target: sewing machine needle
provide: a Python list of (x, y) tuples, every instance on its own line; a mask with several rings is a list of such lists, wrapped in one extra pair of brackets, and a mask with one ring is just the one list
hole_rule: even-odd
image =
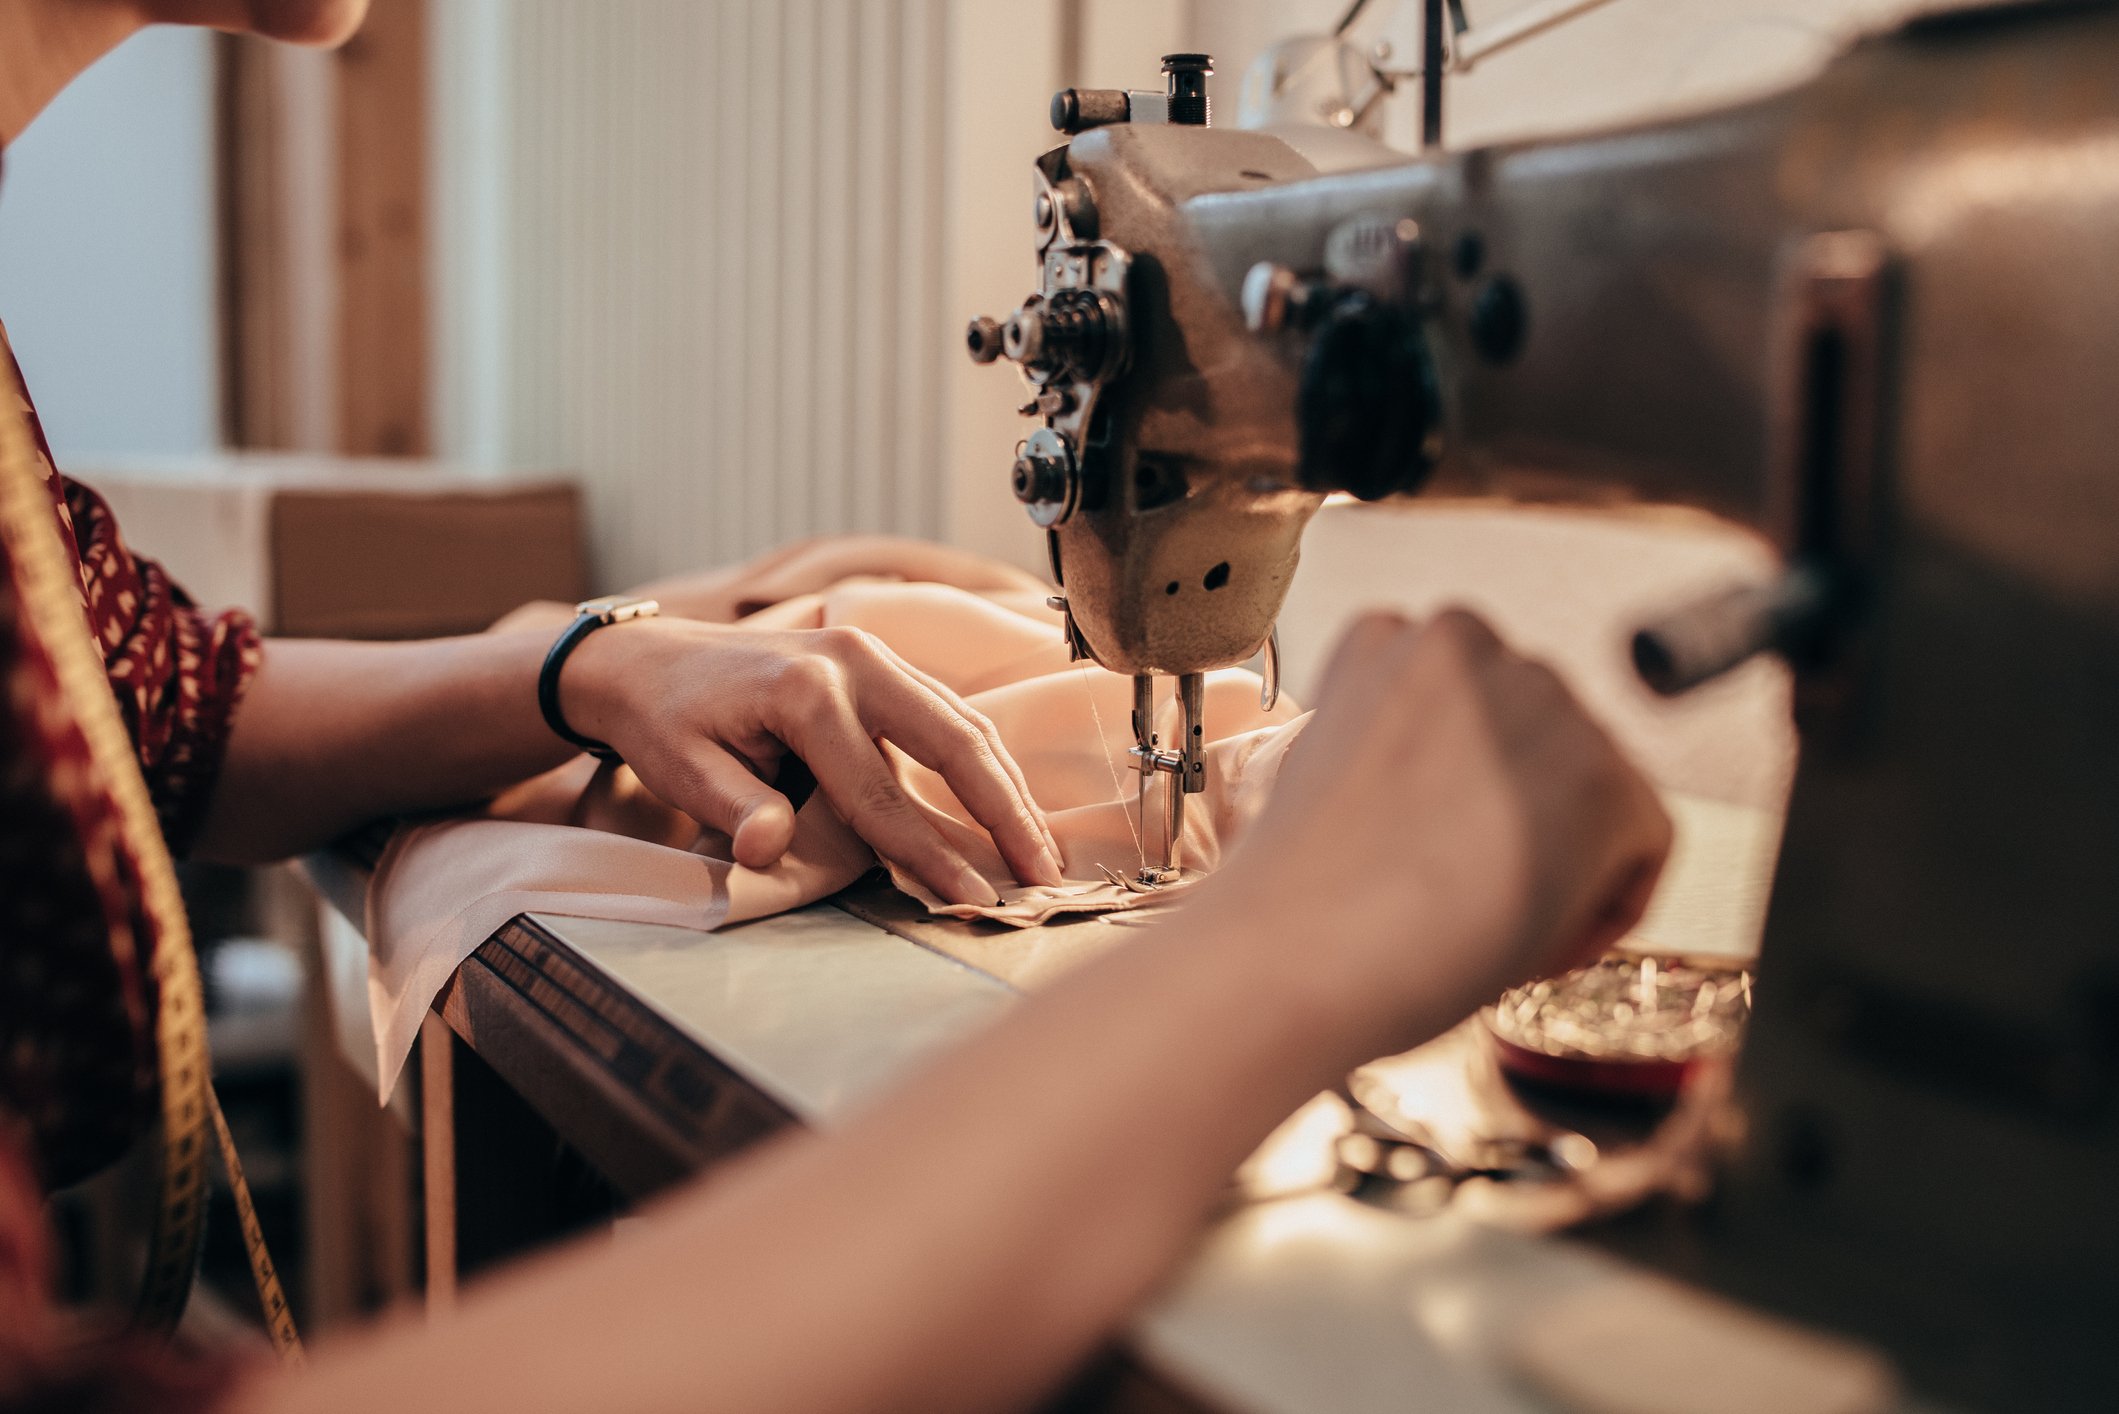
[(1138, 674), (1133, 677), (1133, 698), (1132, 721), (1136, 744), (1141, 753), (1137, 759), (1136, 836), (1141, 848), (1140, 868), (1148, 866), (1145, 845), (1149, 789), (1155, 773), (1152, 763), (1152, 754), (1157, 744), (1154, 729), (1154, 680), (1152, 674)]

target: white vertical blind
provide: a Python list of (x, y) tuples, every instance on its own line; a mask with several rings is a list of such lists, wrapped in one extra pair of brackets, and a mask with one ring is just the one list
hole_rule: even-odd
[(947, 0), (451, 0), (437, 7), (442, 330), (441, 424), (448, 451), (504, 466), (562, 467), (580, 475), (590, 490), (599, 574), (612, 584), (748, 554), (795, 535), (849, 529), (943, 535), (948, 474), (940, 462), (943, 357), (953, 350), (938, 297), (945, 250), (943, 192)]

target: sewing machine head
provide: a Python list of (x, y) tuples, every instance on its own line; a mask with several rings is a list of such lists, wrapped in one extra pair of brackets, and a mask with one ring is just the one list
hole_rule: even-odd
[(1073, 139), (1037, 167), (1038, 293), (1008, 320), (973, 325), (973, 354), (1021, 362), (1037, 395), (1015, 487), (1051, 537), (1077, 649), (1120, 672), (1193, 674), (1244, 659), (1268, 636), (1308, 517), (1328, 490), (1376, 496), (1417, 489), (1689, 504), (1754, 528), (1780, 549), (1783, 574), (1676, 607), (1635, 639), (1635, 660), (1651, 686), (1678, 692), (1769, 650), (1793, 666), (1803, 747), (1760, 959), (1758, 1001), (1738, 1076), (1745, 1140), (1722, 1174), (1712, 1228), (1689, 1246), (1694, 1275), (1884, 1342), (1931, 1387), (2007, 1407), (2103, 1408), (2119, 1361), (2102, 1319), (2119, 1265), (2118, 869), (2119, 579), (2119, 266), (2119, 8), (2053, 1), (1942, 13), (1860, 42), (1801, 88), (1678, 123), (1481, 150), (1397, 158), (1350, 133), (1225, 131), (1199, 125), (1192, 60), (1173, 59), (1170, 94), (1063, 94), (1055, 113)]
[[(1375, 483), (1341, 473), (1341, 461), (1298, 457), (1295, 424), (1299, 369), (1282, 345), (1256, 331), (1302, 310), (1303, 292), (1290, 285), (1256, 288), (1251, 309), (1204, 258), (1194, 225), (1197, 209), (1219, 193), (1240, 193), (1316, 175), (1318, 168), (1288, 144), (1266, 133), (1210, 128), (1204, 89), (1206, 55), (1166, 57), (1167, 93), (1066, 90), (1053, 100), (1053, 122), (1073, 139), (1037, 162), (1034, 204), (1039, 287), (1007, 320), (974, 320), (967, 339), (975, 359), (1016, 361), (1035, 396), (1023, 410), (1042, 422), (1023, 443), (1012, 473), (1015, 493), (1047, 531), (1076, 649), (1118, 673), (1188, 675), (1245, 661), (1264, 646), (1295, 568), (1302, 529), (1326, 491), (1345, 488), (1373, 496), (1407, 485), (1398, 453), (1416, 451), (1423, 429), (1390, 428), (1409, 442), (1382, 455), (1390, 470)], [(1401, 272), (1388, 228), (1379, 243), (1345, 242), (1342, 258), (1372, 283), (1376, 311), (1396, 297)], [(1390, 371), (1342, 338), (1329, 353), (1346, 376), (1389, 376)], [(1401, 405), (1415, 425), (1423, 422), (1434, 392), (1417, 384)], [(1372, 163), (1396, 160), (1384, 147), (1363, 144)]]
[[(1033, 195), (1039, 286), (1007, 320), (975, 319), (966, 336), (974, 360), (1016, 362), (1034, 395), (1022, 410), (1042, 422), (1021, 444), (1011, 479), (1033, 519), (1045, 528), (1072, 651), (1135, 678), (1134, 749), (1147, 816), (1147, 784), (1159, 773), (1169, 777), (1162, 866), (1142, 869), (1142, 882), (1168, 882), (1180, 869), (1184, 795), (1203, 789), (1199, 675), (1265, 653), (1268, 700), (1278, 691), (1274, 622), (1295, 571), (1303, 528), (1327, 492), (1343, 489), (1370, 498), (1416, 486), (1431, 456), (1438, 394), (1413, 323), (1401, 311), (1415, 267), (1409, 222), (1356, 220), (1332, 237), (1324, 283), (1262, 265), (1253, 280), (1231, 287), (1201, 241), (1200, 214), (1216, 200), (1316, 176), (1319, 167), (1288, 143), (1268, 133), (1211, 129), (1204, 54), (1166, 56), (1166, 92), (1066, 90), (1053, 99), (1052, 122), (1073, 140), (1038, 160)], [(1153, 676), (1178, 677), (1180, 713), (1170, 748), (1155, 729)], [(1388, 149), (1350, 133), (1338, 151), (1375, 165), (1397, 160)], [(1387, 387), (1392, 417), (1368, 418), (1345, 395)], [(1307, 359), (1273, 334), (1284, 326), (1316, 334)], [(1298, 405), (1314, 435), (1297, 437)]]

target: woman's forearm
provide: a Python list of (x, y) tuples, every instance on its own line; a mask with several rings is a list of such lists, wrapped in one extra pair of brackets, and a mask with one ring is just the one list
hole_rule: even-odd
[[(517, 1414), (638, 1414), (706, 1408), (810, 1411), (1010, 1408), (1084, 1356), (1175, 1260), (1242, 1157), (1280, 1118), (1369, 1054), (1403, 1043), (1403, 1017), (1279, 938), (1220, 927), (1205, 910), (1187, 915), (1021, 1005), (1009, 1018), (837, 1132), (787, 1140), (658, 1209), (646, 1231), (612, 1245), (578, 1246), (472, 1298), (448, 1321), (375, 1333), (316, 1361), (307, 1380), (257, 1388), (248, 1408), (323, 1411), (506, 1408)], [(1431, 1029), (1469, 1003), (1438, 994)]]
[(365, 822), (392, 813), (439, 808), (475, 801), (564, 760), (573, 752), (545, 726), (535, 700), (536, 677), (553, 635), (541, 628), (412, 643), (273, 640), (239, 710), (196, 851), (204, 858), (246, 862), (277, 858), (314, 848)]
[[(585, 635), (568, 657), (558, 685), (560, 711), (573, 728), (619, 751), (649, 792), (731, 838), (736, 861), (765, 868), (785, 852), (794, 831), (794, 807), (770, 785), (785, 754), (798, 756), (815, 776), (818, 791), (877, 852), (953, 902), (991, 902), (993, 890), (910, 802), (878, 743), (887, 741), (945, 777), (1021, 881), (1054, 884), (1061, 878), (1056, 844), (998, 734), (947, 689), (919, 676), (870, 636), (845, 628), (764, 631), (644, 616)], [(548, 625), (417, 644), (272, 641), (240, 707), (197, 849), (203, 857), (244, 863), (299, 853), (379, 815), (468, 804), (566, 759), (572, 752), (542, 720), (535, 685), (552, 637)]]

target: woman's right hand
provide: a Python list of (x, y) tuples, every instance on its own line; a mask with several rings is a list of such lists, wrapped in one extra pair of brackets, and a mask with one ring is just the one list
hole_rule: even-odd
[(871, 634), (847, 627), (768, 631), (656, 616), (588, 635), (568, 660), (559, 684), (562, 712), (575, 729), (611, 745), (657, 798), (730, 837), (735, 860), (748, 867), (765, 869), (781, 857), (795, 838), (795, 813), (790, 801), (770, 784), (788, 752), (801, 759), (838, 815), (882, 857), (909, 870), (939, 896), (957, 903), (991, 905), (995, 890), (938, 833), (897, 781), (879, 745), (887, 741), (940, 774), (992, 839), (1018, 881), (1055, 886), (1062, 879), (1058, 844), (994, 725), (945, 685), (912, 667)]
[(1471, 613), (1450, 610), (1423, 624), (1382, 612), (1365, 616), (1344, 636), (1327, 672), (1314, 715), (1293, 746), (1269, 802), (1223, 870), (1201, 888), (1198, 903), (1282, 948), (1299, 947), (1406, 1018), (1417, 1015), (1439, 1028), (1525, 978), (1577, 966), (1616, 942), (1640, 919), (1669, 849), (1672, 829), (1654, 791), (1548, 667), (1516, 655)]

